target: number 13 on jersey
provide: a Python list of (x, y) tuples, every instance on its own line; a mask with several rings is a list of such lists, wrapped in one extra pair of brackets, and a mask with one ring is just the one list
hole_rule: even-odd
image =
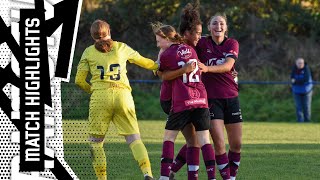
[(99, 69), (101, 73), (100, 75), (100, 79), (104, 79), (104, 76), (110, 76), (110, 80), (114, 80), (116, 81), (120, 80), (120, 65), (118, 64), (111, 64), (109, 67), (109, 72), (105, 73), (104, 66), (97, 66), (97, 69)]

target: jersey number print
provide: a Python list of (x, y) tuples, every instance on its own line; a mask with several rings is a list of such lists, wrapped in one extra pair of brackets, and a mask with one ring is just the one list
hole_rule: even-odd
[[(191, 82), (199, 82), (199, 75), (196, 75), (196, 71), (197, 72), (199, 68), (198, 67), (197, 60), (195, 59), (189, 59), (188, 63), (187, 61), (188, 65), (190, 63), (195, 63), (195, 65), (196, 65), (194, 70), (190, 73), (188, 77), (187, 78), (187, 74), (185, 72), (183, 75), (183, 83), (188, 83), (188, 79), (190, 83)], [(179, 66), (183, 67), (185, 64), (185, 62), (183, 61), (179, 61), (178, 64)]]
[[(114, 80), (116, 81), (120, 80), (120, 65), (118, 64), (111, 64), (109, 68), (109, 72), (110, 70), (111, 74), (108, 73), (107, 75), (111, 75), (110, 76), (110, 80)], [(97, 66), (97, 69), (99, 69), (101, 73), (100, 75), (100, 79), (104, 79), (105, 74), (104, 67), (105, 66)], [(118, 69), (118, 71), (116, 72), (112, 72), (115, 71)]]

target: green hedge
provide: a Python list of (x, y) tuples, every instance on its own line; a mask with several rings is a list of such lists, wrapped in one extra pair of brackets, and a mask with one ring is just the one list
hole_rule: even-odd
[[(254, 121), (291, 122), (296, 121), (294, 102), (289, 85), (240, 85), (240, 103), (244, 121)], [(133, 94), (136, 107), (136, 111), (138, 119), (157, 119), (161, 120), (166, 119), (166, 114), (162, 112), (159, 102), (159, 98), (160, 84), (148, 84), (138, 83), (136, 84), (132, 84)], [(72, 83), (67, 84), (63, 83), (62, 86), (62, 110), (64, 119), (86, 119), (88, 116), (88, 105), (90, 96), (82, 91)], [(312, 105), (312, 121), (320, 122), (320, 99), (319, 86), (315, 86)]]

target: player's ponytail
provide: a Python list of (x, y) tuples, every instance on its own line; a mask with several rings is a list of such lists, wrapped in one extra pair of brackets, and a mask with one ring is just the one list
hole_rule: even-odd
[(159, 22), (155, 22), (157, 23), (151, 23), (151, 24), (154, 34), (159, 36), (165, 39), (167, 39), (174, 43), (178, 43), (180, 44), (184, 42), (184, 41), (180, 34), (176, 32), (175, 28), (169, 25), (165, 25)]
[(178, 33), (176, 33), (173, 38), (169, 38), (172, 42), (179, 43), (180, 44), (184, 42), (184, 40), (180, 34)]
[(199, 0), (197, 0), (193, 3), (188, 3), (183, 9), (180, 17), (179, 30), (180, 34), (183, 35), (184, 35), (186, 31), (190, 31), (188, 32), (193, 33), (198, 25), (202, 25), (202, 22), (200, 18), (200, 14), (199, 10), (200, 8), (200, 4)]
[(107, 52), (111, 51), (112, 46), (113, 42), (113, 40), (111, 39), (107, 39), (109, 40), (99, 40), (94, 43), (96, 44), (94, 44), (96, 49), (101, 52)]
[(90, 31), (92, 37), (95, 41), (95, 45), (94, 43), (96, 49), (101, 52), (107, 52), (111, 51), (112, 47), (113, 41), (111, 38), (110, 29), (110, 25), (106, 22), (102, 20), (95, 20), (91, 26)]

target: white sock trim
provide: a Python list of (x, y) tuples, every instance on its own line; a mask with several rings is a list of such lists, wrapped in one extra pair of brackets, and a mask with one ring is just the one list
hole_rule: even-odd
[(165, 176), (160, 176), (159, 180), (169, 180), (169, 177)]
[(188, 165), (188, 171), (198, 171), (199, 169), (199, 165)]

